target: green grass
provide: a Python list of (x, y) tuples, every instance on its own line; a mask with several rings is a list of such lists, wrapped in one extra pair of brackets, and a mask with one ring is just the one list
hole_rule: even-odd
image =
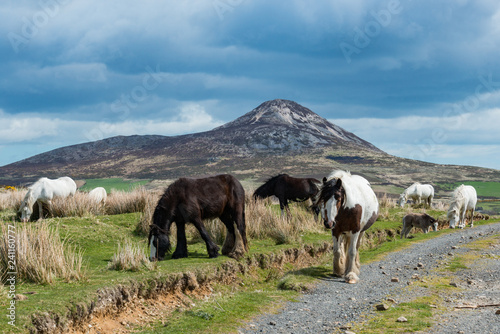
[[(375, 317), (355, 330), (356, 333), (362, 333), (366, 334), (370, 333), (413, 333), (422, 331), (432, 326), (433, 322), (432, 321), (433, 310), (429, 305), (435, 301), (432, 297), (421, 297), (409, 302), (392, 305), (387, 311), (379, 311)], [(397, 319), (402, 316), (409, 320), (406, 322), (397, 322)]]
[[(86, 279), (78, 282), (65, 282), (59, 281), (52, 285), (43, 285), (20, 282), (16, 285), (17, 293), (36, 292), (28, 295), (28, 300), (17, 302), (16, 322), (20, 327), (13, 331), (5, 321), (0, 321), (0, 332), (27, 332), (26, 328), (31, 322), (32, 313), (52, 311), (63, 315), (69, 310), (76, 310), (76, 305), (84, 307), (97, 299), (97, 289), (116, 287), (118, 284), (127, 285), (132, 281), (143, 282), (151, 282), (167, 275), (189, 271), (214, 273), (226, 262), (235, 260), (223, 256), (213, 259), (208, 259), (204, 242), (188, 243), (189, 258), (177, 260), (168, 259), (159, 263), (154, 270), (142, 270), (137, 272), (108, 270), (108, 262), (117, 250), (118, 244), (127, 239), (142, 246), (147, 255), (147, 239), (133, 233), (141, 216), (140, 212), (109, 216), (95, 216), (80, 218), (57, 218), (49, 219), (50, 224), (58, 226), (62, 238), (67, 238), (67, 243), (83, 251)], [(204, 303), (195, 300), (196, 307), (180, 312), (176, 312), (173, 317), (169, 317), (167, 327), (161, 327), (165, 324), (154, 324), (153, 329), (142, 328), (146, 331), (174, 333), (178, 332), (189, 333), (186, 329), (188, 323), (193, 332), (215, 333), (235, 329), (241, 325), (241, 319), (247, 319), (265, 310), (272, 310), (280, 303), (297, 297), (300, 290), (306, 289), (318, 279), (331, 274), (331, 256), (327, 255), (317, 263), (304, 269), (298, 269), (288, 265), (281, 269), (272, 268), (260, 269), (239, 278), (243, 285), (225, 284), (217, 284), (213, 286), (215, 296)], [(389, 219), (385, 221), (378, 221), (367, 232), (367, 236), (375, 236), (383, 230), (392, 230), (393, 236), (374, 249), (364, 249), (360, 254), (362, 263), (382, 257), (385, 253), (443, 233), (453, 233), (458, 230), (444, 230), (437, 233), (415, 233), (416, 238), (400, 240), (396, 231), (401, 225), (399, 216), (404, 212), (398, 208), (391, 211)], [(318, 244), (332, 241), (329, 230), (322, 233), (304, 233), (301, 241), (288, 244), (277, 245), (272, 239), (261, 240), (251, 239), (249, 256), (257, 254), (272, 254), (291, 248), (299, 248), (306, 244)], [(5, 308), (9, 301), (3, 298), (0, 301), (0, 308)], [(276, 288), (281, 284), (282, 289)]]
[(445, 191), (452, 192), (456, 188), (462, 184), (469, 185), (473, 186), (476, 190), (478, 197), (500, 198), (500, 182), (486, 182), (464, 181), (466, 182), (446, 183), (441, 183), (436, 186)]
[(462, 269), (466, 269), (468, 268), (465, 263), (463, 258), (459, 256), (455, 256), (451, 261), (446, 267), (445, 269), (452, 272), (455, 272)]
[(121, 178), (109, 178), (107, 179), (85, 179), (86, 183), (79, 189), (82, 191), (89, 191), (97, 187), (104, 187), (109, 194), (112, 190), (125, 191), (131, 191), (136, 188), (145, 185), (151, 181), (147, 180), (125, 180)]

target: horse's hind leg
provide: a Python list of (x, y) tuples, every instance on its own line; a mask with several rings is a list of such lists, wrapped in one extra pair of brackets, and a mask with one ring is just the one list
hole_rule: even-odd
[(219, 218), (224, 224), (226, 227), (227, 231), (226, 236), (221, 252), (223, 255), (227, 255), (233, 250), (235, 242), (235, 230), (233, 222), (230, 216), (228, 215), (223, 215)]
[(475, 211), (473, 207), (471, 210), (471, 211), (470, 227), (472, 228), (473, 226), (474, 220), (473, 222), (474, 216), (474, 211)]
[(246, 235), (246, 230), (244, 216), (244, 209), (237, 210), (234, 214), (236, 217), (236, 219), (232, 220), (232, 215), (227, 215), (221, 216), (221, 219), (225, 225), (227, 229), (227, 235), (222, 250), (222, 254), (237, 259), (241, 258), (245, 253), (248, 249)]
[(43, 219), (43, 202), (39, 201), (37, 201), (39, 210), (39, 216), (38, 221), (44, 220)]

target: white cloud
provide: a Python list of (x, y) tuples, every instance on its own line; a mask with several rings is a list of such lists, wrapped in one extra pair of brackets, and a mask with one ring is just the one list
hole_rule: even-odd
[(169, 136), (210, 130), (224, 123), (215, 119), (200, 105), (195, 103), (184, 103), (178, 111), (177, 115), (166, 120), (144, 118), (139, 120), (128, 119), (116, 122), (102, 121), (104, 122), (67, 120), (60, 118), (55, 118), (48, 115), (38, 114), (27, 114), (9, 115), (0, 110), (0, 122), (3, 126), (0, 130), (0, 141), (4, 144), (13, 144), (30, 142), (35, 143), (41, 141), (53, 144), (57, 143), (62, 146), (83, 142), (97, 140), (119, 135), (141, 135), (152, 134)]
[(435, 117), (413, 116), (405, 116), (394, 118), (335, 119), (330, 121), (352, 132), (390, 154), (402, 157), (438, 163), (475, 165), (488, 166), (494, 168), (500, 168), (500, 164), (496, 158), (500, 152), (500, 131), (497, 130), (500, 123), (500, 108), (495, 108), (469, 113), (463, 113), (448, 117), (441, 115)]

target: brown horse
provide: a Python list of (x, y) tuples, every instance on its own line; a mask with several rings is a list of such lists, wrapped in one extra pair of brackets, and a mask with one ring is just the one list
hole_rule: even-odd
[(171, 251), (170, 234), (170, 226), (175, 222), (177, 229), (177, 242), (176, 249), (172, 255), (172, 259), (184, 258), (188, 256), (185, 229), (186, 223), (190, 222), (194, 224), (206, 244), (209, 257), (214, 258), (218, 256), (219, 247), (212, 241), (207, 232), (203, 223), (203, 219), (219, 218), (225, 225), (227, 229), (227, 235), (222, 250), (222, 254), (235, 258), (241, 258), (248, 249), (246, 232), (244, 206), (245, 196), (244, 189), (236, 178), (227, 174), (198, 179), (186, 178), (180, 178), (168, 187), (158, 202), (153, 217), (153, 223), (150, 227), (148, 242), (150, 246), (150, 260), (163, 260), (166, 253)]
[(312, 178), (295, 178), (285, 174), (280, 174), (270, 178), (265, 183), (255, 190), (253, 196), (255, 199), (260, 198), (265, 198), (275, 195), (279, 200), (282, 216), (285, 208), (288, 212), (288, 201), (304, 201), (310, 199), (314, 200), (315, 196), (318, 194), (321, 183), (319, 180)]

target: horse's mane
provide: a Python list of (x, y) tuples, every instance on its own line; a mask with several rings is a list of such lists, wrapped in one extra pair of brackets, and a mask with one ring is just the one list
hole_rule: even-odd
[(327, 178), (327, 180), (340, 179), (348, 177), (351, 177), (351, 175), (350, 171), (336, 170), (335, 169)]
[(337, 179), (342, 179), (342, 185), (345, 191), (345, 195), (346, 199), (344, 203), (344, 206), (348, 205), (349, 200), (352, 196), (351, 191), (352, 181), (354, 177), (358, 177), (355, 175), (353, 176), (349, 171), (335, 170), (328, 177), (326, 183), (324, 183), (320, 191), (318, 198), (318, 202), (325, 202), (333, 196), (334, 188)]
[(262, 185), (256, 189), (253, 195), (254, 198), (265, 198), (274, 195), (274, 188), (276, 184), (277, 181), (281, 178), (285, 176), (289, 176), (286, 174), (278, 174), (278, 175), (271, 177)]
[(464, 201), (465, 197), (464, 191), (464, 186), (463, 184), (454, 190), (450, 204), (450, 207), (448, 211), (448, 216), (449, 214), (449, 213), (460, 207), (460, 204)]

